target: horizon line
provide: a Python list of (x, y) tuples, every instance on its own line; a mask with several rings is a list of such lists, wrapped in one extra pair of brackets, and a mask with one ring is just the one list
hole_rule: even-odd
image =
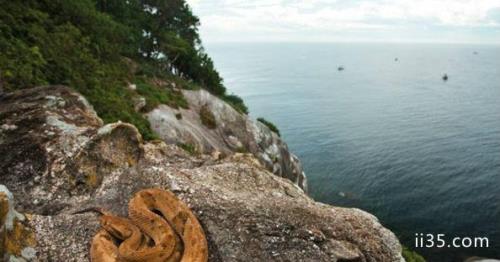
[(492, 42), (460, 41), (439, 41), (421, 40), (409, 41), (387, 40), (247, 40), (249, 41), (241, 40), (218, 40), (212, 41), (208, 40), (202, 40), (202, 44), (213, 44), (236, 43), (308, 43), (312, 44), (317, 43), (348, 44), (354, 44), (358, 43), (363, 44), (431, 44), (454, 45), (479, 45), (500, 46), (500, 42)]

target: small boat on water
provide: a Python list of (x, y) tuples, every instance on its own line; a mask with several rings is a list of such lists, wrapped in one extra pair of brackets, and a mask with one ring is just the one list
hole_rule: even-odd
[(449, 78), (447, 74), (444, 74), (442, 78), (444, 80), (442, 81), (447, 81), (448, 79)]
[(338, 71), (343, 71), (345, 68), (343, 66), (339, 66), (338, 69)]

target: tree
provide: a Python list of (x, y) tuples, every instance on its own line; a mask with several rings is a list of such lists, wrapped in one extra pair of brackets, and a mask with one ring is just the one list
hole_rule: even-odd
[[(0, 81), (1, 89), (10, 90), (49, 84), (64, 84), (74, 88), (85, 96), (105, 122), (113, 122), (119, 120), (130, 122), (136, 125), (147, 139), (153, 137), (147, 121), (142, 115), (136, 112), (130, 102), (135, 93), (124, 86), (142, 77), (151, 77), (175, 80), (189, 86), (198, 85), (228, 101), (242, 112), (247, 112), (241, 99), (235, 96), (227, 96), (223, 81), (209, 56), (204, 52), (198, 32), (199, 20), (192, 12), (185, 0), (30, 0), (18, 1), (0, 0)], [(140, 70), (130, 70), (130, 64), (137, 64)], [(176, 95), (162, 93), (163, 97), (170, 97), (175, 100)]]

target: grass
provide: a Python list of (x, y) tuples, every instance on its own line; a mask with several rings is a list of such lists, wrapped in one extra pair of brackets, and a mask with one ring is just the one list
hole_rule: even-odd
[(276, 133), (279, 137), (281, 136), (280, 133), (279, 129), (272, 123), (261, 117), (256, 119), (258, 120), (256, 121), (258, 121), (265, 125), (272, 131)]

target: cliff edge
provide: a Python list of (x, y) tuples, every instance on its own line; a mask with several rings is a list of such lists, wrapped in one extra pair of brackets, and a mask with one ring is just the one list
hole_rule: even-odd
[[(88, 261), (90, 242), (99, 227), (98, 216), (90, 213), (77, 215), (72, 213), (87, 207), (101, 207), (121, 216), (126, 215), (127, 203), (133, 193), (145, 188), (157, 187), (172, 191), (191, 208), (201, 222), (208, 239), (210, 261), (403, 261), (400, 244), (394, 234), (382, 226), (375, 217), (361, 210), (335, 207), (315, 202), (306, 195), (295, 182), (272, 174), (254, 154), (238, 153), (225, 157), (202, 154), (191, 155), (176, 145), (168, 145), (162, 141), (144, 142), (134, 125), (119, 122), (105, 126), (82, 96), (63, 86), (49, 86), (11, 92), (0, 95), (0, 184), (6, 185), (0, 207), (0, 241), (3, 259), (46, 261)], [(24, 230), (35, 234), (35, 240), (28, 243), (20, 243), (21, 247), (10, 245), (4, 253), (6, 240), (11, 238), (13, 228), (5, 226), (4, 214), (19, 214)], [(184, 120), (190, 119), (188, 112), (182, 112)], [(226, 123), (221, 119), (215, 119), (220, 123)], [(14, 199), (16, 212), (12, 209)]]
[(166, 105), (161, 105), (147, 114), (147, 118), (151, 124), (152, 129), (167, 143), (176, 144), (190, 145), (198, 152), (205, 154), (221, 153), (227, 156), (236, 152), (251, 153), (261, 162), (263, 166), (276, 175), (286, 178), (296, 184), (307, 192), (307, 181), (299, 159), (290, 152), (285, 142), (265, 125), (258, 121), (253, 121), (246, 115), (240, 113), (228, 104), (205, 90), (180, 90), (187, 101), (189, 108), (173, 108)]

